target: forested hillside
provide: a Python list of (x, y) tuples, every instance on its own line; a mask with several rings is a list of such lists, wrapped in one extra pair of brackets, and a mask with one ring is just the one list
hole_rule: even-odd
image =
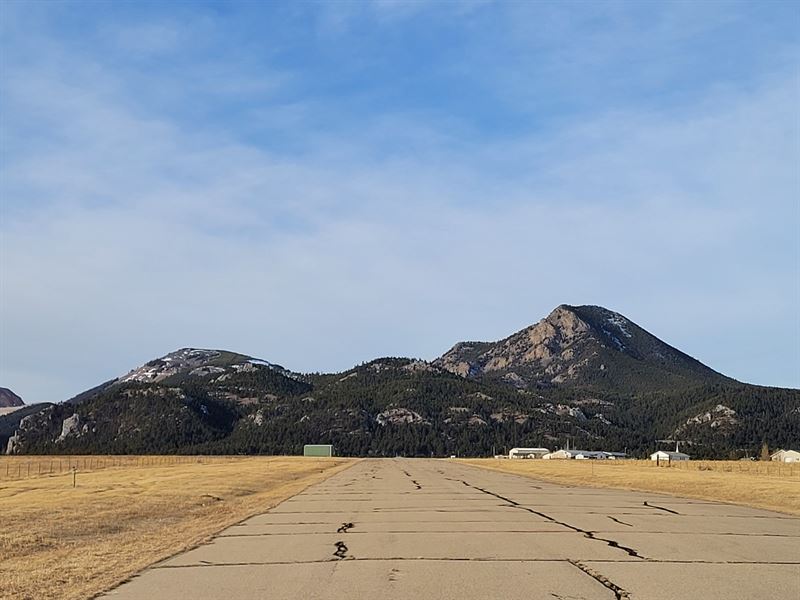
[(228, 453), (299, 454), (306, 443), (332, 443), (341, 456), (480, 456), (503, 452), (514, 446), (575, 447), (621, 451), (640, 457), (654, 450), (657, 439), (683, 440), (682, 449), (697, 457), (736, 458), (756, 453), (765, 441), (770, 447), (797, 445), (800, 435), (800, 391), (747, 385), (721, 375), (666, 344), (622, 316), (600, 307), (560, 307), (539, 323), (499, 342), (463, 342), (432, 363), (404, 358), (382, 358), (338, 374), (301, 375), (268, 362), (226, 351), (183, 349), (164, 356), (63, 403), (27, 412), (13, 422), (0, 420), (0, 441), (13, 453)]

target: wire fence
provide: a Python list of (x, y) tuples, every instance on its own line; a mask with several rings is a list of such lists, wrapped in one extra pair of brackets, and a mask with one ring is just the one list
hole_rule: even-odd
[(81, 472), (90, 472), (114, 468), (123, 468), (128, 469), (137, 468), (180, 465), (221, 463), (246, 458), (239, 456), (188, 456), (166, 455), (130, 456), (108, 455), (83, 455), (79, 456), (0, 456), (0, 480), (12, 480), (68, 474), (74, 471)]
[[(135, 456), (128, 455), (28, 456), (0, 456), (0, 481), (62, 475), (74, 472), (90, 472), (107, 469), (118, 468), (130, 469), (137, 468), (165, 467), (177, 465), (224, 463), (252, 458), (248, 456), (168, 455), (157, 455)], [(730, 461), (716, 460), (662, 461), (657, 465), (655, 461), (645, 460), (628, 460), (578, 461), (552, 461), (561, 464), (582, 464), (586, 467), (591, 463), (598, 463), (597, 466), (622, 468), (636, 466), (641, 467), (664, 468), (688, 471), (701, 471), (750, 474), (756, 476), (764, 476), (800, 479), (800, 463), (785, 463), (774, 461)], [(535, 461), (542, 465), (550, 461)]]
[[(776, 461), (730, 460), (710, 460), (658, 461), (639, 459), (626, 459), (622, 460), (607, 460), (599, 461), (604, 466), (613, 466), (623, 468), (633, 466), (676, 469), (687, 471), (702, 471), (749, 474), (763, 476), (786, 477), (794, 477), (800, 479), (800, 463), (787, 463)], [(583, 462), (596, 462), (594, 461), (579, 461)]]
[[(748, 460), (730, 461), (689, 460), (687, 461), (673, 461), (668, 464), (669, 468), (691, 471), (707, 471), (737, 473), (745, 473), (755, 475), (762, 475), (778, 477), (795, 477), (800, 479), (800, 463), (787, 463), (776, 461), (752, 461)], [(662, 462), (662, 466), (667, 466)]]
[(647, 459), (595, 460), (557, 460), (524, 459), (535, 463), (540, 470), (578, 469), (594, 470), (598, 469), (669, 469), (687, 471), (726, 473), (738, 473), (764, 477), (794, 478), (800, 481), (800, 463), (787, 463), (775, 461), (727, 460), (704, 460), (670, 461), (662, 460), (658, 462)]

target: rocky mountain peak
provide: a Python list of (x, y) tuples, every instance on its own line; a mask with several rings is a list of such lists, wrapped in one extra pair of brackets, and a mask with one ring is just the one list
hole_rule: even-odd
[(652, 381), (669, 379), (674, 377), (698, 379), (720, 377), (715, 372), (656, 338), (619, 313), (594, 305), (576, 306), (561, 304), (544, 319), (500, 341), (459, 343), (433, 363), (438, 366), (465, 377), (496, 376), (519, 388), (557, 384), (573, 384), (586, 383), (603, 386), (619, 386), (618, 377), (626, 377), (633, 371)]
[[(496, 373), (504, 375), (506, 379), (519, 387), (523, 387), (540, 379), (538, 374), (531, 374), (531, 366), (535, 365), (545, 370), (560, 359), (569, 360), (575, 355), (570, 349), (572, 345), (588, 336), (591, 332), (591, 326), (580, 318), (572, 306), (560, 305), (541, 321), (495, 343), (477, 342), (463, 342), (458, 344), (433, 363), (438, 366), (463, 376), (472, 376)], [(554, 371), (549, 374), (551, 378), (558, 374)]]

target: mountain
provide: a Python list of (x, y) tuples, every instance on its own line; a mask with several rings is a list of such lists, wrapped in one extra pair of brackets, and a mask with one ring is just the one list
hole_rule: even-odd
[(557, 385), (578, 386), (617, 392), (639, 392), (680, 388), (705, 383), (732, 381), (694, 359), (663, 342), (620, 314), (598, 306), (575, 306), (561, 305), (539, 322), (497, 342), (460, 342), (433, 363), (465, 377), (495, 378), (520, 388), (535, 389)]
[(680, 439), (695, 457), (738, 457), (755, 453), (765, 440), (770, 446), (790, 446), (800, 438), (800, 391), (742, 384), (715, 371), (665, 343), (625, 317), (601, 307), (561, 305), (540, 322), (497, 342), (461, 342), (433, 362), (404, 358), (380, 358), (337, 374), (299, 374), (267, 361), (227, 351), (186, 348), (165, 355), (65, 401), (4, 422), (0, 416), (0, 440), (12, 453), (237, 453), (298, 454), (305, 443), (332, 443), (341, 456), (414, 456), (485, 455), (515, 446), (576, 447), (624, 451), (641, 456), (653, 450), (656, 439)]
[(0, 408), (8, 408), (25, 406), (22, 398), (9, 389), (4, 387), (0, 387)]

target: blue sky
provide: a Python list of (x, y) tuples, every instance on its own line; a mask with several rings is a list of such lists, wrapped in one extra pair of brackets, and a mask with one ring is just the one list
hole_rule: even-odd
[(381, 1), (322, 3), (150, 2), (0, 3), (0, 287), (1, 316), (0, 381), (30, 402), (61, 400), (160, 355), (184, 346), (227, 348), (283, 364), (291, 369), (333, 371), (385, 354), (433, 358), (461, 339), (499, 339), (542, 318), (559, 303), (598, 304), (619, 311), (658, 336), (731, 377), (759, 384), (800, 387), (800, 126), (800, 5), (791, 2), (551, 3)]

